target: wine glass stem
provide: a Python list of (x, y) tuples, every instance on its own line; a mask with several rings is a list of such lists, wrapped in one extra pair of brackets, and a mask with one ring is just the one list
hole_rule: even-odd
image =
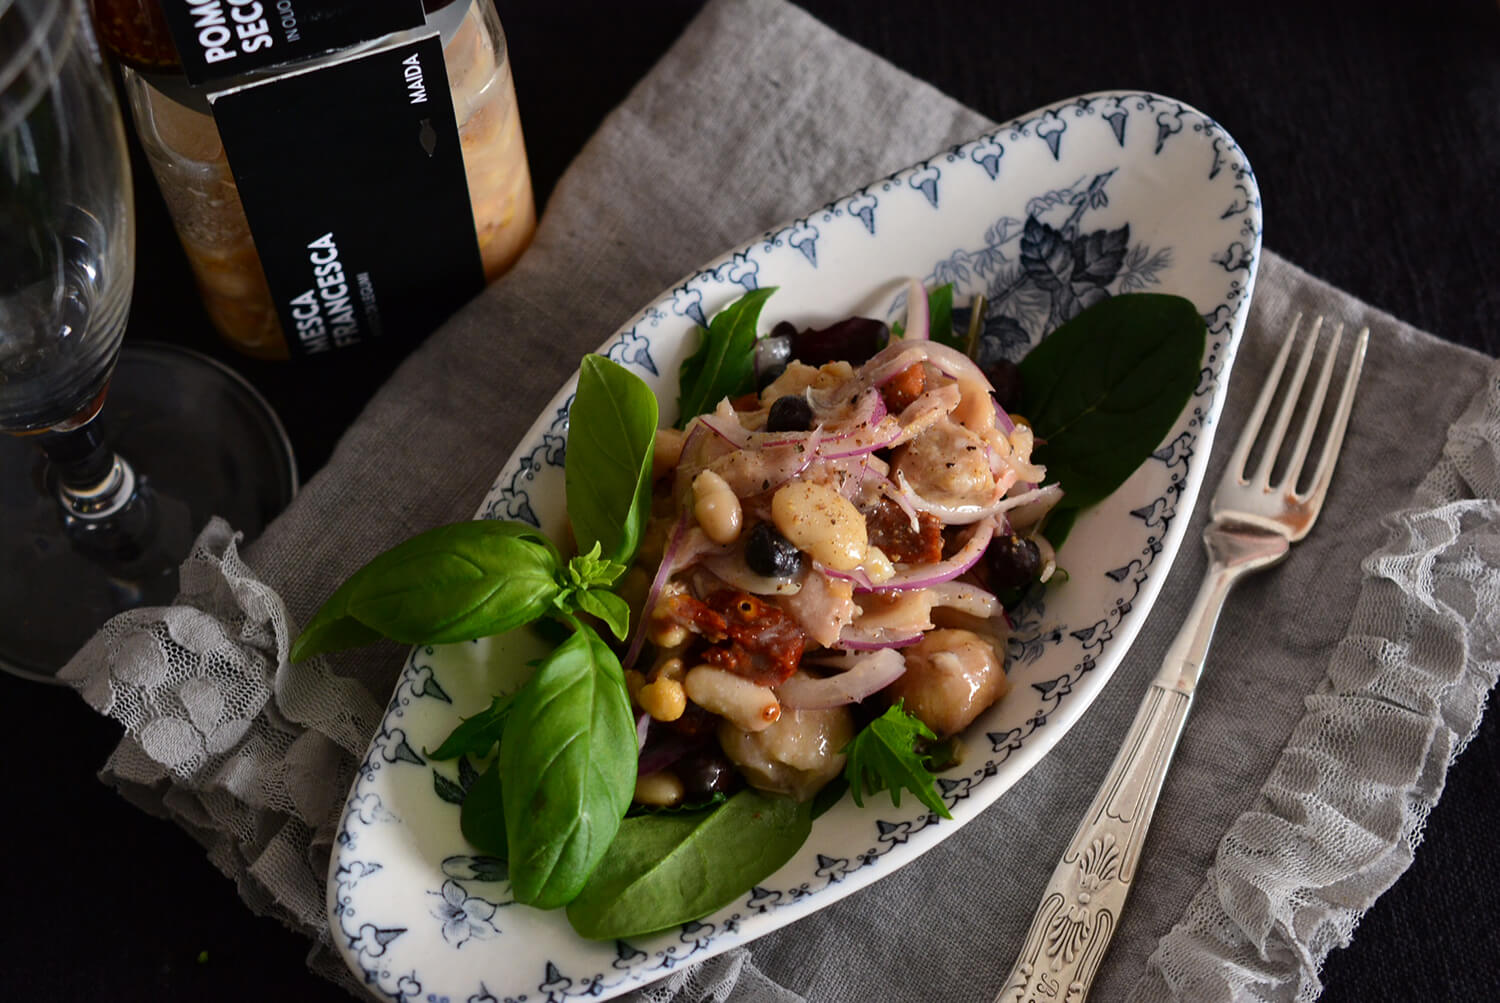
[(128, 462), (107, 445), (95, 421), (76, 428), (45, 433), (36, 439), (49, 462), (64, 527), (75, 545), (94, 559), (111, 564), (135, 561), (148, 549), (155, 530), (155, 508), (151, 494)]

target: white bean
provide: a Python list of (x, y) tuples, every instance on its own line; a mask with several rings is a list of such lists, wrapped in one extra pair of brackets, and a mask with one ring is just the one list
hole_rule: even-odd
[(671, 428), (662, 428), (657, 430), (653, 441), (652, 474), (653, 480), (659, 479), (678, 465), (685, 440), (684, 432)]
[(688, 671), (682, 685), (689, 699), (701, 707), (730, 721), (743, 730), (749, 732), (761, 731), (774, 723), (781, 717), (781, 707), (774, 693), (769, 689), (740, 676), (707, 664), (701, 664)]
[(664, 770), (638, 777), (633, 798), (635, 802), (642, 804), (663, 807), (675, 806), (682, 801), (685, 791), (681, 781), (674, 773)]
[(740, 501), (723, 477), (711, 470), (703, 470), (693, 480), (694, 514), (699, 524), (710, 539), (717, 544), (731, 544), (739, 536), (743, 521)]
[(868, 546), (867, 530), (864, 518), (850, 501), (831, 487), (816, 482), (794, 481), (779, 488), (772, 499), (772, 521), (785, 538), (826, 566), (841, 571), (853, 570), (864, 560)]

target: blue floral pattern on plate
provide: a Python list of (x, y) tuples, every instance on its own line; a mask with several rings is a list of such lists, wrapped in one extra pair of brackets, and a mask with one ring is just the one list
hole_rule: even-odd
[[(1261, 235), (1260, 197), (1250, 166), (1232, 138), (1204, 114), (1162, 95), (1123, 92), (1091, 95), (1055, 104), (851, 193), (767, 233), (682, 278), (606, 343), (600, 351), (642, 375), (665, 403), (676, 400), (676, 368), (693, 347), (693, 328), (747, 289), (779, 286), (765, 316), (816, 324), (854, 313), (900, 316), (906, 276), (954, 283), (960, 324), (975, 293), (987, 296), (982, 352), (1017, 359), (1049, 331), (1099, 299), (1141, 289), (1177, 293), (1195, 301), (1210, 328), (1200, 387), (1161, 448), (1115, 494), (1080, 518), (1062, 554), (1071, 581), (1016, 611), (1008, 663), (1014, 691), (973, 725), (964, 759), (938, 780), (954, 821), (940, 820), (909, 798), (901, 809), (874, 799), (858, 809), (846, 800), (820, 819), (802, 852), (738, 903), (677, 930), (628, 942), (592, 943), (574, 936), (562, 915), (513, 904), (503, 862), (475, 854), (459, 834), (457, 802), (478, 772), (474, 763), (429, 763), (420, 750), (436, 746), (461, 716), (473, 713), (531, 653), (513, 636), (413, 651), (350, 792), (330, 869), (329, 916), (335, 943), (374, 996), (380, 999), (496, 1003), (606, 997), (771, 931), (911, 861), (996, 800), (1069, 729), (1098, 694), (1140, 628), (1184, 535), (1185, 519), (1196, 499), (1227, 377), (1253, 288)], [(560, 526), (570, 382), (534, 424), (478, 509), (482, 517), (521, 519), (555, 532)]]

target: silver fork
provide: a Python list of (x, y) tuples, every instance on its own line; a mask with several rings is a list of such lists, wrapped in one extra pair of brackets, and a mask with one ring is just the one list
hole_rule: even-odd
[[(1078, 1003), (1084, 999), (1114, 932), (1137, 869), (1143, 842), (1172, 756), (1183, 727), (1223, 603), (1230, 589), (1244, 576), (1277, 563), (1310, 531), (1323, 505), (1345, 433), (1368, 340), (1367, 327), (1358, 336), (1325, 441), (1306, 492), (1296, 490), (1316, 430), (1344, 330), (1341, 323), (1334, 334), (1282, 477), (1273, 482), (1272, 475), (1318, 343), (1323, 318), (1314, 320), (1269, 432), (1262, 426), (1284, 375), (1302, 319), (1298, 314), (1278, 354), (1211, 503), (1211, 520), (1203, 535), (1210, 567), (1183, 625), (1169, 650), (1105, 779), (1049, 881), (1018, 958), (995, 1003)], [(1249, 455), (1262, 432), (1268, 432), (1255, 470), (1248, 470)]]

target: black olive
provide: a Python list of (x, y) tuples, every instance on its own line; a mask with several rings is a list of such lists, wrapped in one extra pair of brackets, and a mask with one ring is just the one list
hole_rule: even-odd
[(832, 361), (843, 360), (857, 367), (885, 347), (889, 340), (890, 332), (884, 323), (870, 318), (852, 317), (820, 330), (805, 330), (797, 334), (792, 343), (792, 357), (810, 366), (819, 366)]
[(779, 398), (771, 405), (765, 428), (767, 432), (805, 431), (811, 428), (813, 423), (813, 412), (810, 403), (800, 395), (787, 395)]
[(991, 384), (995, 398), (1002, 408), (1008, 411), (1016, 410), (1020, 406), (1022, 394), (1022, 384), (1019, 367), (1016, 363), (1000, 358), (984, 368), (984, 374)]
[(709, 800), (716, 793), (730, 794), (741, 785), (741, 778), (731, 763), (717, 750), (706, 748), (686, 755), (673, 766), (673, 770), (682, 782), (684, 789), (684, 802), (691, 804)]
[(745, 545), (745, 560), (750, 569), (757, 574), (766, 577), (791, 578), (801, 569), (801, 552), (769, 523), (762, 522), (756, 524), (749, 533)]
[(1041, 569), (1041, 556), (1039, 547), (1033, 540), (1012, 534), (994, 538), (986, 550), (985, 561), (991, 591), (997, 592), (1022, 587), (1035, 580)]

